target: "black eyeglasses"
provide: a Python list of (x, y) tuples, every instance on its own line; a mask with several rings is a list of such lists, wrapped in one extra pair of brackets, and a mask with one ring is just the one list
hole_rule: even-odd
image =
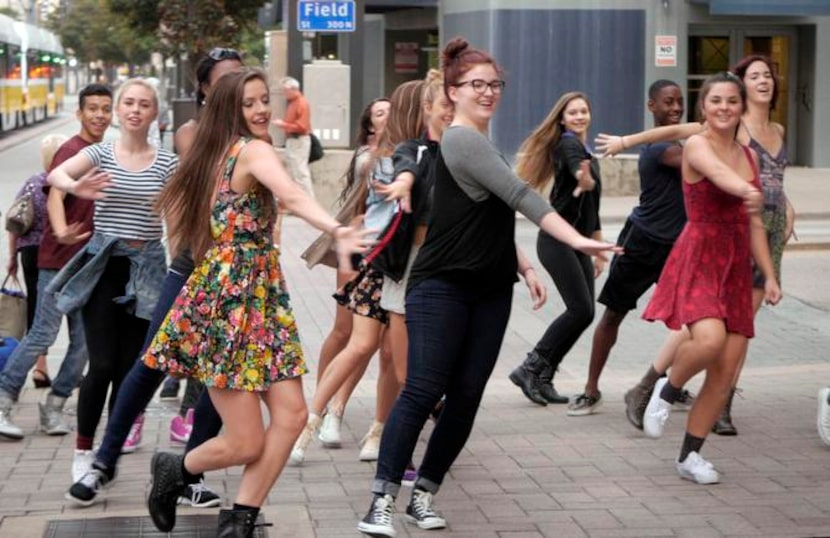
[(234, 49), (230, 48), (222, 48), (218, 47), (211, 50), (208, 55), (212, 60), (216, 61), (220, 61), (224, 60), (231, 59), (242, 61), (242, 57), (240, 52)]
[(488, 83), (487, 81), (479, 79), (474, 79), (454, 84), (454, 86), (459, 87), (469, 84), (474, 91), (479, 94), (484, 94), (488, 87), (493, 94), (501, 94), (506, 84), (505, 80), (494, 80)]

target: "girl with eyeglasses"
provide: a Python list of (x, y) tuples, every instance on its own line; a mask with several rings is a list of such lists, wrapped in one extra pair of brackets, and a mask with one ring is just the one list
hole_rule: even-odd
[[(103, 440), (88, 471), (73, 479), (73, 484), (64, 496), (78, 506), (91, 506), (100, 492), (110, 486), (116, 475), (118, 462), (125, 442), (133, 432), (135, 425), (143, 423), (143, 412), (166, 375), (162, 371), (148, 367), (138, 359), (125, 377), (109, 416)], [(171, 438), (182, 441), (173, 437), (175, 425), (185, 430), (188, 451), (217, 435), (222, 427), (221, 419), (200, 383), (188, 380), (188, 388), (179, 413), (171, 422)], [(175, 257), (168, 268), (144, 341), (144, 350), (158, 330), (179, 292), (194, 269), (194, 259), (188, 250), (184, 250)], [(223, 74), (241, 67), (241, 56), (224, 52), (225, 59), (217, 60), (210, 56), (205, 57), (197, 66), (197, 106), (200, 111), (211, 88)], [(179, 502), (186, 505), (202, 508), (219, 506), (221, 498), (209, 488), (200, 475), (198, 481), (188, 485)], [(199, 117), (180, 126), (173, 141), (179, 154), (185, 157), (192, 147)], [(197, 417), (186, 423), (182, 416)]]
[[(515, 211), (519, 211), (547, 232), (589, 254), (618, 250), (614, 245), (583, 237), (513, 173), (507, 161), (487, 138), (490, 121), (500, 102), (502, 70), (488, 53), (470, 47), (463, 38), (455, 38), (443, 50), (444, 91), (456, 109), (453, 121), (442, 137), (435, 172), (432, 217), (424, 242), (412, 269), (405, 301), (409, 342), (406, 383), (384, 428), (370, 507), (357, 529), (372, 536), (395, 536), (392, 517), (403, 474), (424, 425), (436, 403), (446, 393), (446, 402), (431, 434), (406, 513), (406, 519), (422, 529), (444, 528), (447, 522), (433, 509), (433, 498), (469, 436), (487, 382), (498, 357), (511, 308), (512, 288), (520, 269), (524, 274), (531, 270), (526, 260), (518, 260), (515, 242)], [(474, 79), (486, 82), (480, 94), (473, 85)]]
[[(602, 235), (599, 213), (601, 186), (599, 165), (586, 145), (591, 119), (591, 109), (587, 96), (579, 92), (568, 92), (560, 97), (546, 118), (525, 141), (519, 151), (517, 174), (539, 191), (553, 178), (554, 185), (550, 195), (550, 204), (580, 233), (601, 241)], [(537, 255), (550, 275), (567, 309), (553, 321), (523, 363), (510, 374), (510, 380), (519, 387), (530, 400), (540, 405), (568, 403), (568, 398), (558, 394), (552, 383), (552, 379), (561, 362), (594, 318), (594, 281), (604, 268), (606, 261), (601, 255), (594, 258), (541, 231), (537, 240)], [(578, 395), (569, 406), (568, 414), (584, 414), (599, 405), (602, 396), (598, 393)]]

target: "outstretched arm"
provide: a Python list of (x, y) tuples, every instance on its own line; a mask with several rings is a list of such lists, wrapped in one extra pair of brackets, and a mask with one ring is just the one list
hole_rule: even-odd
[[(744, 199), (744, 202), (749, 212), (757, 212), (763, 202), (763, 197), (760, 191), (751, 183), (747, 181), (734, 170), (722, 161), (714, 151), (708, 141), (703, 136), (694, 136), (685, 144), (684, 157), (687, 164), (699, 175), (708, 179), (725, 192)], [(684, 169), (684, 179), (687, 173)]]
[(315, 199), (310, 196), (296, 183), (289, 176), (273, 148), (266, 141), (254, 140), (247, 144), (240, 155), (237, 166), (241, 167), (241, 172), (250, 174), (272, 192), (286, 208), (300, 217), (316, 228), (333, 236), (337, 243), (337, 250), (341, 265), (345, 267), (350, 253), (364, 253), (374, 242), (365, 237), (378, 230), (361, 230), (341, 224), (324, 209)]
[(605, 157), (615, 155), (625, 150), (641, 144), (652, 143), (663, 141), (686, 139), (705, 130), (705, 125), (697, 122), (671, 125), (657, 127), (636, 133), (620, 136), (601, 133), (595, 138), (595, 149)]

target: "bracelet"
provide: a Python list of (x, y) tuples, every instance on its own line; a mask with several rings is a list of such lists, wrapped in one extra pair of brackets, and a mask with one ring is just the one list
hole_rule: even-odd
[(628, 148), (625, 141), (625, 135), (623, 135), (622, 137), (621, 135), (621, 140), (623, 150), (624, 149), (628, 149)]

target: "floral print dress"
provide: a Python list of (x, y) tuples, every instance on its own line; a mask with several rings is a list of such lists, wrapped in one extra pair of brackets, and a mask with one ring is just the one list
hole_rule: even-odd
[(209, 387), (251, 391), (266, 391), (272, 383), (307, 373), (296, 325), (278, 258), (278, 250), (273, 246), (271, 237), (273, 219), (266, 218), (265, 208), (253, 189), (241, 194), (231, 191), (230, 182), (238, 154), (248, 140), (240, 139), (229, 152), (211, 219), (211, 233), (214, 241), (184, 286), (143, 358), (145, 365), (178, 376), (192, 376)]

